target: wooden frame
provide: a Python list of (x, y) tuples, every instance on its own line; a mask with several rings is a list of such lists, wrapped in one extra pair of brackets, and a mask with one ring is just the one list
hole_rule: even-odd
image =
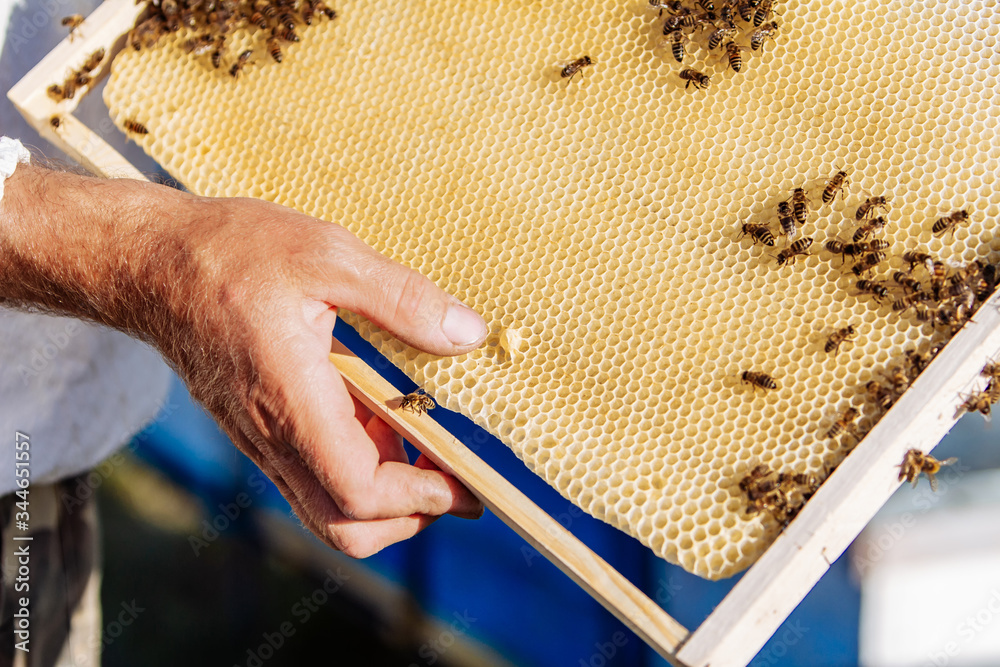
[[(455, 475), (483, 500), (486, 506), (670, 662), (683, 667), (744, 667), (898, 487), (898, 464), (911, 446), (929, 452), (956, 422), (960, 395), (982, 387), (981, 368), (1000, 348), (1000, 292), (982, 307), (974, 319), (959, 333), (824, 484), (796, 518), (699, 628), (691, 633), (432, 419), (392, 409), (400, 392), (334, 339), (330, 359), (342, 374), (351, 392), (439, 465)], [(61, 84), (72, 68), (79, 67), (97, 48), (105, 48), (108, 55), (94, 74), (96, 80), (106, 75), (113, 57), (124, 45), (125, 35), (145, 8), (131, 0), (107, 0), (80, 26), (76, 40), (65, 39), (8, 92), (8, 97), (39, 133), (89, 169), (104, 176), (144, 179), (143, 175), (102, 139), (72, 115), (84, 90), (75, 99), (55, 102), (46, 94), (50, 84)], [(61, 118), (58, 129), (49, 124), (54, 114)]]

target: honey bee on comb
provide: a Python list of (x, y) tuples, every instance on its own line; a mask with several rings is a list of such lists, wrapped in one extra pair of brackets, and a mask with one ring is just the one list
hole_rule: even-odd
[(710, 34), (708, 41), (708, 46), (709, 50), (714, 50), (722, 45), (723, 41), (733, 37), (737, 34), (739, 30), (735, 25), (730, 22), (724, 22), (723, 25)]
[(856, 334), (856, 329), (853, 324), (848, 324), (847, 326), (840, 329), (829, 335), (825, 344), (824, 349), (826, 353), (830, 353), (838, 351), (843, 342), (852, 339)]
[(691, 68), (682, 69), (679, 73), (680, 78), (686, 81), (685, 88), (686, 89), (693, 84), (696, 89), (707, 89), (710, 84), (710, 77), (707, 75)]
[(762, 49), (765, 42), (769, 40), (774, 41), (778, 32), (778, 25), (777, 21), (773, 21), (755, 30), (750, 37), (750, 45), (752, 50), (756, 51)]
[(855, 232), (852, 240), (856, 242), (862, 241), (868, 238), (876, 231), (885, 227), (887, 223), (886, 218), (879, 216), (870, 220), (866, 220)]
[(838, 195), (846, 195), (846, 189), (848, 185), (848, 174), (842, 170), (836, 173), (827, 183), (823, 192), (822, 201), (828, 204), (833, 202)]
[(883, 196), (872, 196), (865, 200), (856, 210), (855, 219), (861, 221), (873, 216), (877, 209), (888, 210), (889, 206), (887, 198)]
[(419, 415), (423, 414), (436, 407), (435, 401), (425, 393), (423, 389), (418, 389), (417, 391), (403, 396), (400, 400), (398, 408)]
[(942, 236), (954, 231), (957, 226), (966, 222), (970, 219), (968, 210), (959, 210), (936, 220), (932, 227), (932, 231), (935, 235)]
[(740, 236), (749, 235), (755, 243), (768, 246), (774, 246), (775, 242), (774, 236), (766, 225), (749, 223), (743, 223)]
[(855, 435), (856, 431), (855, 423), (859, 415), (859, 411), (853, 407), (848, 407), (843, 413), (831, 426), (825, 435), (829, 439), (837, 438), (842, 433), (846, 432)]
[(783, 201), (778, 203), (777, 212), (778, 221), (783, 233), (791, 240), (795, 238), (797, 234), (796, 220), (793, 208), (791, 203), (787, 201)]
[(743, 65), (743, 59), (742, 52), (745, 50), (735, 42), (731, 41), (725, 45), (725, 55), (729, 65), (735, 72), (740, 72)]
[(906, 453), (902, 462), (899, 466), (898, 482), (905, 480), (912, 483), (913, 487), (917, 486), (918, 478), (921, 473), (927, 476), (932, 491), (938, 491), (938, 485), (936, 476), (943, 467), (957, 463), (958, 459), (954, 457), (941, 461), (916, 449), (910, 449)]
[(589, 55), (585, 55), (568, 64), (563, 67), (560, 72), (560, 77), (570, 80), (578, 73), (582, 72), (585, 67), (592, 66), (596, 63)]
[(777, 390), (777, 384), (771, 376), (764, 372), (750, 371), (743, 371), (741, 377), (742, 381), (751, 385), (755, 390), (758, 388), (766, 390)]
[(798, 240), (793, 243), (787, 248), (781, 251), (776, 257), (779, 267), (788, 264), (793, 264), (796, 257), (800, 255), (807, 255), (809, 248), (813, 242), (812, 237), (807, 237)]
[(129, 134), (144, 135), (148, 134), (148, 130), (145, 125), (131, 118), (125, 120), (123, 123), (124, 128)]

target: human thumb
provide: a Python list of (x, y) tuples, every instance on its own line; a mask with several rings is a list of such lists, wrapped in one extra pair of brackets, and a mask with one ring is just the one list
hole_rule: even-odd
[(479, 346), (486, 337), (487, 329), (482, 317), (417, 272), (391, 260), (358, 241), (356, 251), (351, 259), (354, 271), (348, 272), (346, 283), (338, 286), (333, 304), (363, 316), (411, 346), (436, 355), (452, 355), (465, 353)]

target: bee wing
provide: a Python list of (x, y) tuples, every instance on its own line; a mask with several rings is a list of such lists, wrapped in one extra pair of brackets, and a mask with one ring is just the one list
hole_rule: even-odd
[(941, 467), (942, 466), (949, 466), (954, 464), (958, 462), (958, 458), (956, 457), (950, 457), (950, 458), (940, 462)]

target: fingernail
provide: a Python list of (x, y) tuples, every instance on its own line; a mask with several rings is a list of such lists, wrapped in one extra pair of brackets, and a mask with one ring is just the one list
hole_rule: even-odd
[(442, 324), (442, 329), (446, 337), (456, 346), (468, 346), (485, 338), (486, 332), (485, 322), (476, 312), (460, 304), (452, 304), (448, 309)]

